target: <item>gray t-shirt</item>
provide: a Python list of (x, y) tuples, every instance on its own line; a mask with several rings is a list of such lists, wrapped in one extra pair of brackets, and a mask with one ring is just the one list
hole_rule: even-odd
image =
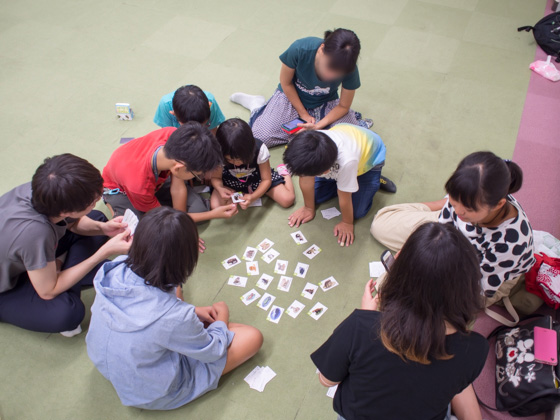
[(50, 221), (48, 217), (37, 212), (31, 204), (31, 183), (26, 183), (15, 188), (0, 197), (0, 293), (7, 291), (15, 287), (19, 277), (23, 273), (43, 268), (50, 262), (54, 261), (58, 240), (63, 237), (67, 229), (67, 225), (65, 221), (55, 224)]

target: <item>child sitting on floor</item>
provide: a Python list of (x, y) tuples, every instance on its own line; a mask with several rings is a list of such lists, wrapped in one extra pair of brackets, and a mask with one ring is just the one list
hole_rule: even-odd
[(262, 334), (256, 328), (246, 325), (229, 323), (229, 309), (223, 301), (209, 306), (197, 307), (176, 298), (173, 290), (192, 274), (198, 261), (198, 235), (196, 225), (186, 213), (167, 207), (160, 207), (147, 213), (138, 224), (128, 258), (120, 258), (105, 264), (97, 274), (94, 283), (96, 293), (89, 330), (86, 339), (88, 355), (102, 375), (111, 382), (124, 405), (147, 409), (164, 410), (177, 408), (216, 388), (221, 377), (254, 356), (262, 346)]
[(174, 92), (164, 95), (160, 101), (153, 120), (160, 127), (178, 127), (183, 124), (190, 121), (195, 121), (205, 125), (215, 134), (217, 128), (225, 119), (223, 114), (214, 96), (209, 92), (201, 90), (198, 86), (192, 85), (187, 85), (179, 88)]
[(243, 192), (243, 201), (238, 204), (242, 209), (246, 209), (258, 199), (266, 194), (284, 208), (290, 207), (294, 203), (295, 197), (294, 188), (290, 174), (283, 165), (278, 167), (278, 172), (269, 165), (270, 154), (266, 145), (259, 140), (255, 139), (249, 126), (245, 121), (237, 118), (232, 118), (221, 124), (217, 132), (217, 138), (222, 150), (224, 161), (224, 167), (216, 170), (211, 178), (214, 189), (211, 199), (211, 208), (217, 208), (232, 203), (232, 195), (236, 192)]

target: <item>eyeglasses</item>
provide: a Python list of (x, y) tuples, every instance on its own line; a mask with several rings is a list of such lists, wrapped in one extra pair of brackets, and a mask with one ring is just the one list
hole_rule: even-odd
[(203, 182), (203, 180), (196, 174), (192, 171), (189, 171), (193, 176), (195, 178), (200, 182)]

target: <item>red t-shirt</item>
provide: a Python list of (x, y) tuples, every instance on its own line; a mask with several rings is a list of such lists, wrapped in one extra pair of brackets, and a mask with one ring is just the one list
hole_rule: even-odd
[(152, 166), (153, 156), (158, 147), (165, 145), (170, 136), (177, 129), (173, 127), (167, 127), (152, 132), (142, 137), (137, 138), (121, 146), (114, 151), (103, 171), (104, 187), (111, 189), (118, 188), (125, 192), (135, 209), (145, 212), (160, 206), (155, 194), (168, 177), (170, 172), (161, 172), (156, 180)]

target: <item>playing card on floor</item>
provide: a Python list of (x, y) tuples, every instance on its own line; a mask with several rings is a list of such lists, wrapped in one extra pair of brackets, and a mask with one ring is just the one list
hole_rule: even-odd
[(256, 286), (264, 290), (266, 290), (270, 285), (273, 279), (273, 277), (269, 275), (265, 274), (262, 274), (262, 275), (258, 281), (257, 280)]
[(274, 244), (274, 242), (268, 239), (264, 239), (261, 243), (258, 244), (257, 249), (263, 253), (270, 249)]
[(260, 308), (264, 310), (268, 310), (268, 309), (272, 304), (276, 298), (268, 293), (265, 293), (259, 301), (257, 305)]
[(223, 261), (222, 260), (222, 265), (223, 265), (225, 269), (229, 269), (236, 265), (237, 265), (241, 263), (241, 260), (235, 255), (234, 255), (230, 257)]
[(267, 317), (267, 320), (278, 324), (279, 321), (284, 311), (284, 308), (278, 307), (280, 306), (273, 305)]
[(322, 215), (325, 219), (329, 220), (336, 217), (340, 215), (341, 213), (336, 207), (332, 207), (327, 209), (321, 210)]
[(247, 261), (253, 261), (257, 254), (257, 249), (252, 247), (247, 247), (244, 253), (242, 258)]
[(314, 296), (317, 290), (318, 290), (318, 286), (314, 284), (308, 282), (304, 287), (303, 292), (302, 290), (301, 296), (311, 300)]
[(276, 263), (274, 271), (276, 274), (280, 274), (282, 275), (286, 274), (288, 265), (289, 262), (284, 260), (277, 260)]
[(127, 228), (130, 229), (131, 235), (134, 235), (136, 227), (137, 227), (139, 220), (137, 216), (130, 209), (126, 209), (125, 213), (124, 214), (122, 222), (127, 224)]
[(256, 366), (244, 379), (244, 381), (249, 384), (250, 388), (258, 391), (263, 392), (266, 385), (271, 380), (277, 375), (269, 366), (264, 367)]
[(305, 278), (309, 268), (309, 265), (307, 264), (302, 263), (298, 263), (295, 269), (294, 274), (296, 276), (301, 278)]
[(302, 303), (296, 300), (294, 300), (294, 302), (290, 305), (286, 311), (286, 314), (293, 318), (295, 318), (302, 312), (305, 307), (306, 306)]
[(261, 296), (255, 289), (251, 289), (250, 291), (246, 293), (240, 298), (245, 305), (249, 305), (250, 304), (256, 300)]
[(308, 313), (313, 319), (317, 320), (327, 311), (327, 307), (322, 304), (318, 302), (317, 302)]
[(301, 231), (296, 231), (298, 232), (291, 233), (291, 235), (297, 245), (307, 243), (307, 240)]
[(271, 249), (265, 253), (261, 258), (262, 260), (268, 264), (278, 257), (280, 254), (279, 252), (273, 249)]
[(292, 278), (290, 277), (285, 276), (281, 276), (278, 285), (277, 289), (286, 292), (288, 292), (292, 283)]
[(259, 271), (258, 262), (247, 262), (246, 265), (247, 270), (247, 274), (252, 276), (259, 275)]
[(378, 278), (386, 272), (385, 268), (381, 262), (377, 261), (375, 262), (370, 262), (369, 265), (370, 277), (374, 278)]
[(229, 285), (240, 287), (245, 287), (248, 279), (246, 278), (248, 277), (244, 277), (233, 275), (232, 275), (229, 277), (228, 284)]
[(302, 253), (307, 257), (307, 258), (312, 259), (316, 256), (321, 252), (321, 250), (318, 246), (314, 244)]
[(335, 287), (339, 284), (333, 276), (330, 277), (320, 282), (319, 284), (322, 290), (326, 292), (327, 291)]

